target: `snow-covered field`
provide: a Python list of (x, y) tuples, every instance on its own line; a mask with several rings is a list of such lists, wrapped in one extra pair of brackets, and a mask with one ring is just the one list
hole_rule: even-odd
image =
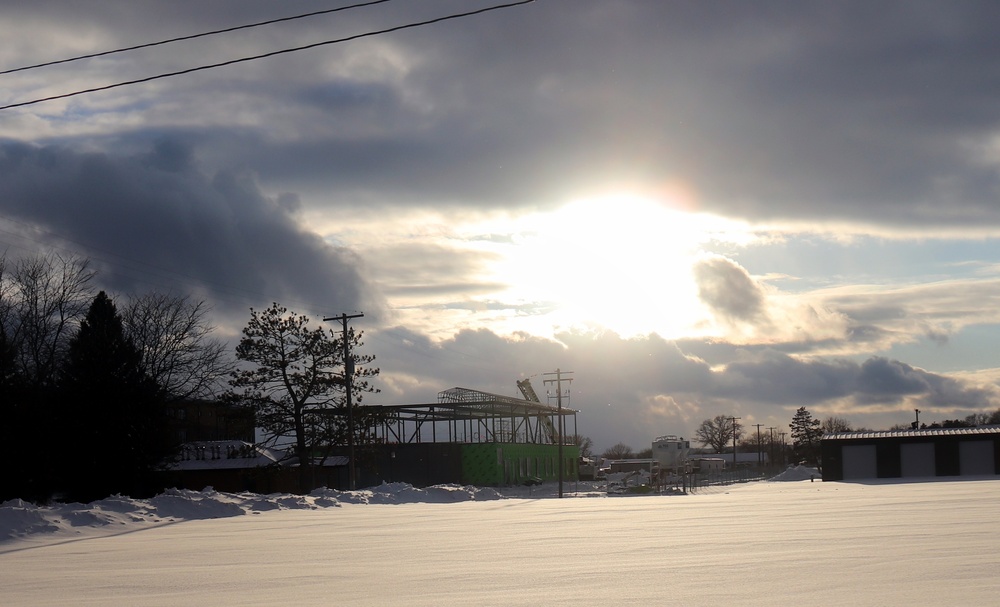
[(14, 501), (0, 505), (0, 605), (32, 605), (491, 605), (996, 605), (1000, 597), (1000, 480), (995, 478), (909, 483), (762, 482), (714, 489), (694, 495), (606, 497), (588, 485), (565, 484), (566, 499), (551, 499), (556, 486), (508, 491), (451, 486), (422, 490), (399, 484), (351, 493), (324, 491), (307, 496), (171, 492), (146, 501), (115, 497), (90, 504), (40, 508)]

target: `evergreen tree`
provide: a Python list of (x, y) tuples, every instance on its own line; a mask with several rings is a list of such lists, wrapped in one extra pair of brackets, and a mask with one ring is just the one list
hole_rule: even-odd
[(150, 494), (157, 489), (154, 474), (168, 452), (157, 385), (140, 372), (140, 353), (125, 336), (122, 321), (111, 299), (102, 291), (95, 298), (77, 332), (70, 341), (67, 359), (60, 381), (59, 403), (64, 424), (61, 434), (64, 457), (59, 467), (66, 472), (62, 484), (73, 499), (89, 500), (120, 492), (135, 496)]
[(17, 455), (17, 465), (9, 467), (0, 477), (0, 499), (17, 497), (42, 502), (52, 496), (55, 480), (54, 471), (60, 461), (60, 428), (64, 427), (61, 416), (53, 415), (59, 404), (56, 395), (58, 374), (64, 362), (71, 334), (82, 318), (93, 295), (88, 285), (94, 274), (85, 260), (57, 255), (27, 256), (10, 263), (0, 254), (0, 394), (0, 442), (9, 453)]
[(790, 430), (793, 443), (793, 448), (797, 457), (810, 463), (818, 463), (820, 443), (822, 436), (821, 422), (813, 418), (811, 413), (804, 407), (800, 407), (796, 412), (790, 425)]
[[(27, 410), (22, 382), (16, 367), (16, 349), (7, 336), (6, 330), (0, 324), (0, 420), (0, 443), (12, 453), (26, 453), (29, 446), (27, 435), (23, 430), (28, 422)], [(29, 498), (34, 497), (31, 484), (38, 462), (34, 460), (23, 465), (9, 467), (0, 489), (0, 501), (21, 497)]]
[[(5, 328), (0, 324), (0, 409), (6, 413), (13, 409), (18, 402), (16, 391), (19, 383), (15, 360), (16, 350), (8, 338)], [(9, 425), (4, 428), (5, 432), (10, 429)], [(8, 419), (5, 414), (4, 419)]]
[[(300, 489), (304, 492), (311, 489), (312, 462), (329, 455), (333, 446), (348, 443), (348, 428), (346, 412), (345, 367), (343, 340), (324, 327), (310, 328), (308, 318), (275, 304), (261, 312), (251, 309), (251, 318), (236, 349), (237, 357), (245, 366), (232, 374), (227, 400), (249, 408), (254, 414), (257, 424), (266, 434), (263, 445), (273, 446), (291, 439), (295, 456), (300, 463)], [(377, 408), (360, 407), (364, 394), (378, 391), (366, 380), (379, 374), (379, 368), (368, 366), (375, 357), (355, 353), (363, 345), (352, 329), (348, 334), (354, 410), (354, 444), (365, 445), (374, 442), (373, 430), (385, 417)]]

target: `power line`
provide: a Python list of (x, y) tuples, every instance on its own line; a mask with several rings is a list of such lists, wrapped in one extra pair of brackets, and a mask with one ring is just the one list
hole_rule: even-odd
[(360, 39), (433, 24), (445, 21), (472, 16), (496, 10), (513, 7), (530, 3), (535, 0), (521, 0), (516, 2), (488, 7), (468, 12), (454, 14), (423, 21), (355, 35), (343, 38), (316, 43), (208, 65), (191, 68), (83, 90), (0, 106), (0, 110), (26, 106), (40, 103), (55, 100), (132, 85), (146, 83), (152, 81), (256, 60), (299, 51)]
[(182, 36), (160, 41), (88, 54), (0, 71), (0, 75), (8, 74), (78, 61), (157, 46), (204, 37), (267, 25), (300, 19), (383, 3), (391, 1), (392, 0), (374, 0), (367, 2), (341, 7), (316, 11), (308, 13), (226, 28), (197, 34)]

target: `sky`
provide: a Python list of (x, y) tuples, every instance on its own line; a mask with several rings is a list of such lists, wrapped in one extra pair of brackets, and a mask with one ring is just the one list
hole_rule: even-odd
[(931, 599), (945, 604), (990, 605), (996, 597), (997, 538), (993, 532), (1000, 482), (984, 478), (902, 483), (756, 482), (685, 495), (599, 497), (591, 491), (561, 499), (496, 494), (496, 490), (446, 486), (417, 490), (399, 483), (356, 492), (319, 491), (307, 496), (172, 492), (145, 501), (114, 497), (87, 504), (62, 504), (44, 508), (13, 500), (0, 505), (0, 575), (6, 606), (63, 605), (70, 596), (75, 605), (212, 605), (232, 603), (236, 595), (242, 605), (328, 605), (332, 596), (349, 605), (585, 605), (604, 604), (757, 605), (925, 605)]
[[(515, 381), (529, 377), (544, 401), (550, 372), (572, 372), (569, 406), (579, 410), (578, 426), (599, 451), (621, 441), (639, 451), (661, 434), (690, 436), (703, 419), (731, 415), (752, 431), (783, 433), (797, 408), (877, 430), (920, 420), (937, 421), (1000, 409), (1000, 203), (1000, 44), (995, 35), (1000, 7), (991, 2), (783, 2), (538, 0), (528, 4), (93, 93), (0, 110), (0, 244), (8, 258), (50, 251), (85, 255), (99, 271), (100, 286), (119, 296), (155, 291), (193, 296), (211, 305), (218, 336), (235, 341), (250, 312), (276, 302), (312, 318), (362, 312), (354, 322), (381, 371), (370, 404), (427, 403), (456, 386), (518, 397)], [(0, 76), (0, 106), (375, 32), (503, 4), (476, 0), (397, 1)], [(2, 1), (0, 67), (13, 68), (347, 5), (293, 0), (77, 2), (40, 0), (32, 3)]]

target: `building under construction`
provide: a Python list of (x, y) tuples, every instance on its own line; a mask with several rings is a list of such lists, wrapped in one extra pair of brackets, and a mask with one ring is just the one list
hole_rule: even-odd
[(358, 486), (369, 486), (383, 482), (406, 482), (418, 487), (448, 483), (482, 486), (499, 486), (558, 480), (561, 454), (564, 480), (576, 480), (578, 473), (579, 449), (574, 439), (577, 434), (577, 411), (564, 406), (554, 406), (540, 402), (528, 380), (516, 382), (524, 398), (516, 398), (456, 387), (438, 393), (437, 402), (429, 404), (379, 405), (383, 422), (374, 430), (375, 444), (358, 450)]

